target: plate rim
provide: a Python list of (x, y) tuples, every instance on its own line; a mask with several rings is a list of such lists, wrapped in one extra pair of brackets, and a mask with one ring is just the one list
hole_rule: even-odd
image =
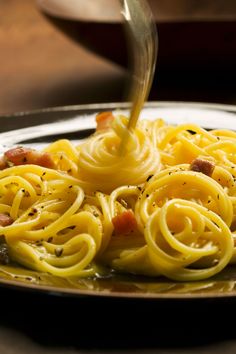
[[(56, 106), (19, 111), (4, 114), (0, 114), (0, 119), (20, 116), (18, 117), (37, 114), (43, 113), (75, 111), (92, 110), (107, 109), (105, 108), (114, 109), (126, 109), (131, 107), (131, 102), (108, 102), (106, 103), (77, 104), (71, 105)], [(222, 111), (236, 112), (236, 105), (232, 104), (227, 104), (210, 102), (186, 101), (149, 101), (144, 104), (144, 108), (156, 108), (167, 107), (184, 106), (188, 108), (195, 108), (214, 109)]]
[(31, 283), (22, 283), (15, 280), (7, 280), (0, 277), (0, 289), (3, 288), (21, 291), (26, 291), (31, 293), (36, 292), (42, 294), (64, 297), (83, 298), (94, 299), (92, 298), (101, 299), (120, 299), (132, 301), (132, 300), (136, 300), (149, 301), (147, 300), (162, 301), (172, 300), (180, 301), (184, 300), (189, 301), (194, 300), (201, 301), (215, 299), (213, 300), (223, 301), (227, 299), (236, 299), (236, 292), (228, 293), (221, 292), (217, 293), (149, 293), (136, 293), (134, 292), (130, 293), (121, 291), (121, 292), (105, 290), (100, 291), (96, 290), (88, 290), (72, 288), (61, 288), (56, 286), (44, 285), (39, 285)]

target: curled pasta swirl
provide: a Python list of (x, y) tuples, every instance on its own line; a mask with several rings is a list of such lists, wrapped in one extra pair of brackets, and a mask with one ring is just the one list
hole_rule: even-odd
[(233, 210), (232, 203), (227, 193), (218, 182), (217, 182), (212, 178), (200, 173), (189, 170), (189, 165), (178, 165), (178, 166), (163, 170), (158, 173), (145, 185), (137, 203), (135, 211), (137, 220), (139, 221), (139, 226), (142, 231), (150, 216), (159, 208), (168, 201), (174, 198), (181, 198), (181, 199), (194, 201), (198, 204), (202, 205), (215, 212), (230, 226), (233, 218)]
[(14, 175), (16, 167), (10, 168), (1, 172), (0, 184), (3, 194), (0, 200), (1, 210), (9, 213), (14, 220), (10, 226), (0, 227), (0, 231), (9, 246), (9, 251), (12, 259), (30, 268), (63, 277), (72, 276), (85, 276), (94, 274), (97, 268), (93, 266), (94, 259), (102, 244), (103, 229), (101, 220), (90, 211), (82, 210), (85, 197), (83, 189), (78, 184), (78, 180), (62, 173), (37, 166), (17, 166), (18, 177)]
[(130, 134), (124, 155), (119, 153), (121, 138), (126, 134), (127, 119), (122, 116), (119, 120), (117, 117), (113, 123), (113, 129), (101, 134), (97, 133), (91, 137), (88, 141), (81, 146), (79, 150), (79, 175), (82, 180), (90, 181), (92, 190), (100, 190), (104, 192), (109, 192), (122, 185), (143, 183), (147, 177), (160, 169), (160, 159), (158, 150), (154, 146), (152, 141), (148, 135), (138, 127)]
[(101, 225), (98, 219), (89, 213), (85, 212), (80, 212), (67, 219), (67, 223), (63, 226), (69, 228), (77, 225), (73, 231), (61, 236), (59, 232), (54, 234), (52, 242), (44, 241), (33, 244), (29, 241), (13, 240), (8, 238), (8, 242), (12, 256), (12, 258), (32, 269), (53, 274), (61, 277), (94, 275), (96, 268), (93, 267), (93, 262), (97, 251), (101, 242)]
[[(233, 239), (230, 231), (228, 227), (220, 217), (216, 214), (202, 206), (193, 202), (180, 199), (173, 199), (164, 204), (162, 207), (150, 216), (145, 227), (145, 237), (148, 247), (148, 253), (152, 264), (158, 273), (162, 274), (172, 279), (184, 281), (191, 280), (199, 280), (207, 278), (219, 272), (227, 265), (231, 258), (233, 253)], [(199, 269), (198, 261), (205, 258), (209, 257), (214, 261)], [(176, 215), (177, 218), (172, 219), (171, 215)]]

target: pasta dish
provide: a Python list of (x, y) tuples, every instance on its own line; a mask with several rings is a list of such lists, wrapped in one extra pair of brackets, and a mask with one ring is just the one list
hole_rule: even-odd
[[(108, 272), (128, 273), (156, 277), (162, 276), (179, 281), (194, 281), (208, 278), (222, 271), (226, 266), (236, 261), (236, 133), (229, 130), (214, 130), (208, 131), (194, 124), (168, 125), (161, 118), (154, 121), (141, 120), (133, 131), (127, 131), (128, 118), (105, 111), (96, 115), (97, 127), (96, 132), (77, 146), (65, 139), (53, 142), (42, 151), (19, 146), (6, 151), (0, 160), (0, 263), (5, 264), (17, 264), (26, 268), (52, 274), (59, 277), (87, 277), (102, 276)], [(125, 149), (121, 154), (120, 144), (124, 134), (128, 134)]]

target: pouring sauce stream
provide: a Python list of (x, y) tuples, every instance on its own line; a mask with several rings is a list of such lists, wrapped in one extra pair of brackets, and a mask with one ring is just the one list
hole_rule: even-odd
[(121, 153), (124, 149), (129, 135), (128, 132), (135, 128), (141, 111), (146, 100), (147, 100), (152, 84), (156, 66), (158, 40), (157, 31), (152, 12), (146, 0), (120, 0), (123, 8), (122, 13), (124, 17), (128, 44), (130, 51), (132, 78), (132, 83), (130, 93), (130, 100), (132, 103), (127, 132), (124, 136), (121, 143)]

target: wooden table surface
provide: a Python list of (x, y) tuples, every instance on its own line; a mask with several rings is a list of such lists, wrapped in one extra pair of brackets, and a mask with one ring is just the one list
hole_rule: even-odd
[(121, 99), (124, 83), (124, 70), (90, 53), (70, 40), (50, 24), (46, 20), (38, 10), (34, 0), (0, 0), (0, 114), (52, 106), (76, 104), (83, 103), (112, 101)]
[[(121, 101), (124, 96), (127, 75), (124, 69), (95, 55), (68, 38), (45, 19), (36, 6), (36, 0), (0, 0), (0, 115), (2, 114), (47, 107), (86, 103)], [(157, 78), (150, 95), (150, 100), (170, 100), (193, 101), (215, 102), (235, 104), (236, 100), (235, 80), (221, 70), (220, 77), (217, 72), (215, 76), (207, 80), (205, 73), (201, 75), (182, 74), (175, 76), (163, 74), (157, 69)], [(160, 37), (160, 52), (163, 45)]]

